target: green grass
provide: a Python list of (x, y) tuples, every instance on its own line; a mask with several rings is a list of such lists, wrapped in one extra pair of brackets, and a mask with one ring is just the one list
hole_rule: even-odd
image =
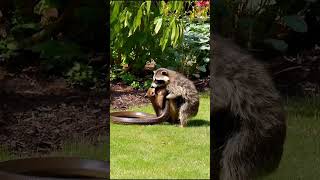
[(13, 159), (16, 157), (10, 153), (9, 152), (5, 147), (1, 147), (0, 145), (0, 161), (4, 161)]
[(85, 139), (80, 139), (79, 141), (75, 142), (68, 142), (63, 145), (62, 150), (55, 152), (51, 153), (50, 156), (68, 156), (84, 158), (84, 159), (101, 160), (109, 161), (109, 155), (108, 151), (109, 149), (109, 145), (106, 141), (106, 136), (102, 136), (104, 137), (99, 137), (100, 141), (100, 143), (93, 145), (90, 140)]
[(37, 153), (30, 155), (26, 156), (24, 155), (20, 156), (18, 155), (14, 155), (9, 152), (4, 148), (3, 147), (0, 151), (0, 161), (2, 161), (21, 158), (34, 157), (38, 157), (59, 156), (66, 156), (79, 157), (85, 159), (101, 160), (105, 160), (108, 161), (109, 159), (108, 148), (109, 150), (109, 144), (105, 141), (102, 140), (107, 138), (105, 136), (101, 137), (98, 138), (101, 138), (101, 142), (97, 144), (93, 145), (89, 139), (84, 138), (76, 140), (76, 142), (66, 142), (66, 143), (62, 145), (62, 149), (54, 152), (48, 153), (50, 154), (41, 155)]
[[(190, 178), (209, 178), (210, 170), (210, 128), (209, 124), (210, 114), (210, 99), (208, 95), (201, 95), (199, 111), (198, 115), (192, 119), (186, 128), (181, 128), (177, 125), (164, 124), (156, 125), (121, 125), (111, 124), (110, 135), (110, 163), (111, 178), (118, 178), (122, 179), (127, 178), (164, 178), (166, 179), (181, 178), (185, 179)], [(131, 110), (154, 113), (151, 105), (132, 109)]]
[(265, 178), (262, 179), (267, 180), (318, 180), (320, 176), (320, 99), (291, 99), (287, 102), (288, 106), (286, 108), (288, 115), (287, 121), (288, 126), (287, 133), (287, 138), (284, 152), (282, 161), (279, 168), (276, 172)]

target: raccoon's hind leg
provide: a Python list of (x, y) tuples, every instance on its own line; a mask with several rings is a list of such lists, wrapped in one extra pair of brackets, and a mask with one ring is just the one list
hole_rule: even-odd
[(186, 127), (187, 123), (187, 120), (189, 116), (190, 110), (189, 106), (190, 106), (188, 102), (186, 102), (180, 107), (179, 114), (180, 126), (182, 127)]

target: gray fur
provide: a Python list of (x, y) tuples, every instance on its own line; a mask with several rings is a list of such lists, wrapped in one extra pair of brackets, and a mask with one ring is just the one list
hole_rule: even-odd
[(215, 35), (212, 42), (213, 58), (211, 62), (211, 78), (210, 82), (211, 88), (211, 122), (213, 123), (214, 143), (213, 160), (212, 165), (214, 173), (213, 179), (228, 180), (252, 180), (259, 176), (265, 175), (277, 169), (281, 159), (286, 133), (286, 127), (285, 114), (278, 94), (270, 78), (263, 65), (231, 42)]
[[(181, 125), (182, 126), (186, 126), (188, 118), (195, 116), (197, 114), (199, 106), (199, 97), (198, 92), (193, 83), (193, 82), (188, 79), (183, 75), (175, 71), (164, 68), (158, 68), (154, 73), (153, 82), (154, 84), (156, 79), (157, 80), (169, 79), (164, 85), (166, 85), (166, 88), (170, 94), (166, 97), (169, 98), (182, 97), (183, 101), (184, 101), (180, 108), (179, 109), (179, 118)], [(159, 72), (164, 71), (168, 73), (167, 75), (163, 75)], [(170, 77), (168, 78), (164, 78), (164, 76)]]

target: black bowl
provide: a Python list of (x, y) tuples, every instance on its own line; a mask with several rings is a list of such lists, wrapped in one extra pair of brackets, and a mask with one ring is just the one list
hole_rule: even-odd
[(109, 179), (109, 175), (110, 169), (109, 163), (105, 161), (91, 160), (82, 159), (74, 157), (44, 157), (42, 158), (33, 158), (19, 159), (0, 162), (0, 179), (7, 180), (18, 180), (41, 179), (53, 179), (51, 180), (58, 179)]

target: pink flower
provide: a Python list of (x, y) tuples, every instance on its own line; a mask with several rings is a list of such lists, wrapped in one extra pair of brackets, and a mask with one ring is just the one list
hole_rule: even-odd
[(196, 6), (201, 7), (208, 6), (209, 4), (209, 0), (201, 0), (203, 1), (198, 1), (196, 2)]

